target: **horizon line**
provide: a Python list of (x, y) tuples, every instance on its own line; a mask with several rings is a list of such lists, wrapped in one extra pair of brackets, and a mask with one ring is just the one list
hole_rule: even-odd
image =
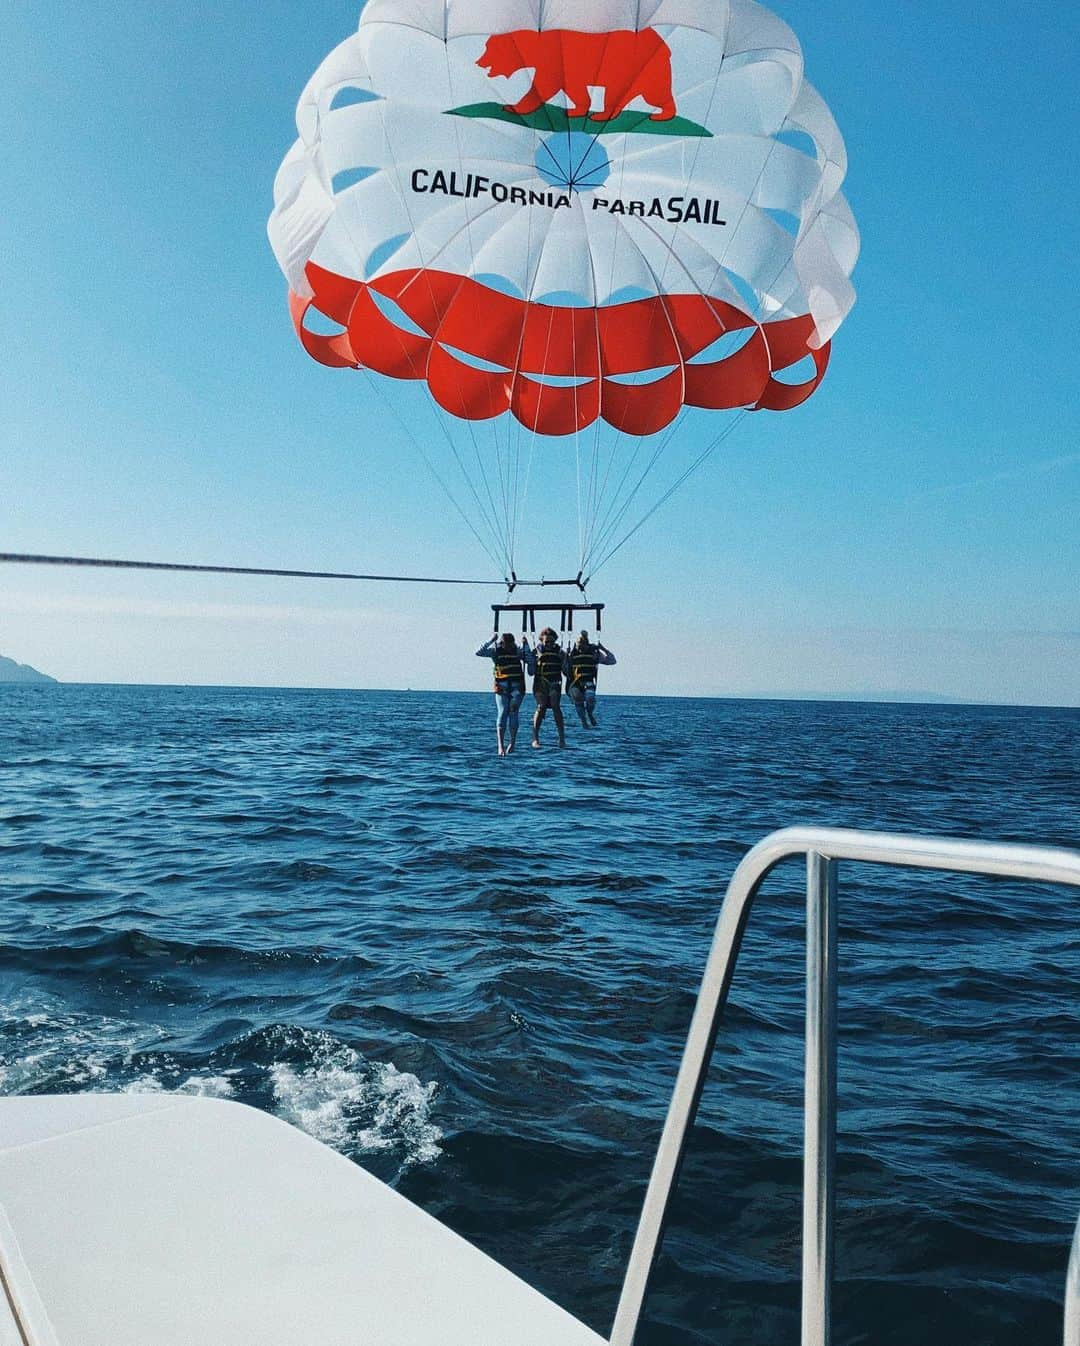
[[(900, 690), (882, 692), (866, 691), (829, 692), (817, 690), (809, 692), (787, 691), (725, 692), (692, 694), (665, 692), (636, 693), (604, 691), (603, 699), (777, 702), (801, 702), (821, 704), (903, 705), (931, 707), (1080, 710), (1080, 702), (1037, 702), (981, 700), (925, 691), (907, 692)], [(328, 692), (359, 694), (489, 696), (489, 691), (474, 688), (386, 687), (362, 687), (323, 685), (262, 683), (189, 683), (86, 681), (51, 679), (43, 682), (16, 680), (0, 682), (0, 689), (8, 687), (66, 687), (155, 688), (181, 690), (278, 691)]]

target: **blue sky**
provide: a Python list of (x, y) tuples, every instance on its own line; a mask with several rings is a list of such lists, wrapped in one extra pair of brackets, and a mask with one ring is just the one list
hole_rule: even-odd
[[(621, 658), (609, 691), (699, 693), (925, 691), (983, 700), (1080, 704), (1080, 412), (1077, 407), (1076, 112), (1074, 67), (1080, 17), (1061, 3), (895, 6), (777, 0), (848, 140), (848, 192), (863, 233), (858, 305), (840, 333), (823, 389), (799, 412), (749, 417), (695, 481), (612, 562), (589, 596), (609, 603), (609, 641)], [(296, 348), (284, 306), (284, 286), (264, 236), (274, 172), (292, 137), (294, 100), (321, 58), (356, 26), (357, 0), (130, 5), (14, 0), (0, 14), (0, 68), (8, 114), (0, 149), (5, 205), (0, 217), (4, 359), (0, 366), (0, 549), (257, 565), (487, 575), (490, 567), (362, 376), (321, 370)], [(473, 655), (498, 592), (6, 569), (0, 575), (0, 652), (73, 680), (446, 687), (486, 686)], [(538, 494), (527, 526), (539, 546), (568, 510), (554, 477)]]

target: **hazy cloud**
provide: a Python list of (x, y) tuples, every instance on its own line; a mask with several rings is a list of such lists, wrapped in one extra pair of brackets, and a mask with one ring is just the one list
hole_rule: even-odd
[(1002, 470), (998, 472), (926, 489), (909, 496), (910, 501), (945, 495), (1016, 481), (1044, 476), (1069, 467), (1080, 465), (1080, 452), (1027, 463)]
[(375, 609), (353, 608), (322, 608), (313, 606), (170, 601), (164, 600), (20, 594), (0, 595), (0, 612), (37, 616), (116, 617), (131, 619), (201, 621), (239, 623), (299, 623), (322, 626), (350, 626), (384, 624), (387, 616)]

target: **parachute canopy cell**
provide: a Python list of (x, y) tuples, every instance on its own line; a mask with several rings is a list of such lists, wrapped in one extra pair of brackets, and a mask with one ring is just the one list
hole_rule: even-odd
[[(424, 380), (442, 410), (470, 422), (510, 415), (539, 435), (569, 435), (600, 419), (633, 436), (653, 435), (687, 407), (789, 409), (808, 398), (824, 376), (832, 337), (855, 301), (850, 278), (860, 249), (857, 228), (841, 189), (847, 167), (843, 140), (824, 101), (804, 79), (801, 46), (787, 25), (752, 0), (368, 0), (357, 32), (330, 54), (303, 92), (296, 115), (299, 137), (278, 172), (269, 236), (290, 288), (294, 323), (308, 353), (328, 366), (365, 368), (395, 379)], [(809, 371), (800, 383), (775, 377), (797, 365)]]

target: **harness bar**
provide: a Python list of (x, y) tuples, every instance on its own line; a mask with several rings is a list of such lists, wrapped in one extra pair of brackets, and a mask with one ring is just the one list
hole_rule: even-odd
[(519, 579), (513, 570), (510, 575), (505, 581), (508, 593), (512, 593), (519, 587), (575, 587), (585, 596), (589, 581), (580, 570), (574, 579), (549, 579), (542, 577), (538, 579)]
[(492, 604), (494, 616), (494, 631), (498, 635), (502, 613), (522, 613), (522, 633), (536, 633), (536, 613), (560, 613), (560, 633), (572, 632), (575, 626), (574, 615), (581, 612), (593, 614), (597, 633), (602, 631), (602, 613), (605, 607), (603, 603), (582, 604), (570, 603), (549, 604), (520, 603), (522, 604)]

